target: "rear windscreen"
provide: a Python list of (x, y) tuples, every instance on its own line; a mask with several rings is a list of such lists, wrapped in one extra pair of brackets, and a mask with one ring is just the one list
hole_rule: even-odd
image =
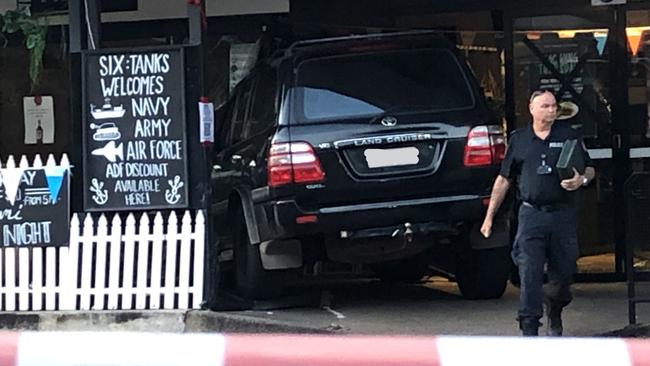
[(444, 49), (413, 49), (376, 53), (344, 55), (312, 59), (303, 62), (298, 66), (296, 82), (294, 89), (294, 114), (296, 122), (301, 123), (368, 117), (389, 113), (402, 114), (411, 112), (444, 111), (471, 108), (475, 105), (467, 78), (457, 59), (451, 51)]

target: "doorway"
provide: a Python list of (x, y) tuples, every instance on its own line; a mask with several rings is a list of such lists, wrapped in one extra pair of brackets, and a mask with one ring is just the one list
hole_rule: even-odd
[[(625, 32), (627, 45), (628, 71), (627, 78), (628, 96), (627, 105), (628, 113), (625, 127), (629, 137), (629, 150), (628, 154), (631, 174), (642, 174), (650, 172), (650, 9), (630, 9), (625, 12)], [(637, 272), (650, 273), (650, 244), (645, 240), (639, 240), (639, 235), (646, 232), (645, 228), (632, 227), (628, 224), (629, 230), (628, 235), (631, 241), (635, 236), (634, 244), (633, 268)], [(635, 209), (644, 209), (638, 205)]]
[(524, 13), (512, 14), (508, 17), (512, 28), (512, 44), (507, 60), (514, 76), (510, 86), (511, 101), (508, 124), (510, 129), (520, 128), (529, 124), (528, 97), (535, 90), (541, 89), (553, 92), (558, 100), (558, 123), (565, 123), (582, 131), (589, 152), (596, 165), (597, 174), (590, 186), (581, 190), (579, 198), (578, 230), (580, 253), (578, 264), (579, 277), (606, 276), (623, 279), (625, 221), (620, 219), (624, 214), (622, 203), (623, 186), (629, 161), (622, 153), (626, 148), (622, 132), (624, 117), (625, 86), (618, 73), (626, 68), (621, 53), (621, 32), (617, 26), (617, 13), (608, 9), (582, 8), (578, 9), (565, 9), (532, 15)]

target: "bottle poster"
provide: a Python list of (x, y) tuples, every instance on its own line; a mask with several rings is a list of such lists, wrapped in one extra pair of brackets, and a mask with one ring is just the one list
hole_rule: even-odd
[(23, 98), (24, 124), (25, 129), (24, 138), (24, 143), (29, 145), (34, 144), (53, 144), (55, 133), (54, 110), (54, 102), (52, 96), (27, 96)]

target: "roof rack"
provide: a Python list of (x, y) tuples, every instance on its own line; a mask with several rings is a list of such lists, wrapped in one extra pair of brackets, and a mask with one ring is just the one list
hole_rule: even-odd
[(338, 37), (334, 37), (300, 41), (295, 42), (284, 51), (284, 56), (290, 56), (299, 48), (300, 48), (344, 41), (371, 40), (375, 40), (395, 38), (406, 36), (417, 36), (438, 34), (437, 32), (432, 30), (417, 30), (413, 31), (384, 33), (378, 33), (362, 35), (355, 35)]

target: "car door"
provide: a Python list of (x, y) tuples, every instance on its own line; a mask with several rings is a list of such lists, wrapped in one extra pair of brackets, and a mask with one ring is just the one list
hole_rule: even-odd
[(226, 108), (223, 122), (225, 127), (220, 130), (218, 141), (218, 150), (213, 161), (213, 169), (212, 176), (214, 204), (213, 208), (215, 213), (218, 215), (225, 213), (228, 207), (228, 199), (231, 193), (237, 184), (241, 175), (241, 165), (242, 161), (241, 156), (236, 152), (240, 148), (239, 144), (243, 141), (242, 135), (243, 125), (248, 109), (250, 102), (251, 87), (250, 79), (244, 79), (235, 91)]
[(265, 66), (257, 70), (253, 79), (253, 90), (248, 114), (244, 122), (242, 134), (245, 141), (237, 153), (242, 156), (242, 163), (244, 175), (241, 183), (253, 189), (266, 185), (267, 168), (266, 161), (271, 140), (274, 133), (277, 120), (276, 98), (277, 94), (277, 77), (275, 69)]

